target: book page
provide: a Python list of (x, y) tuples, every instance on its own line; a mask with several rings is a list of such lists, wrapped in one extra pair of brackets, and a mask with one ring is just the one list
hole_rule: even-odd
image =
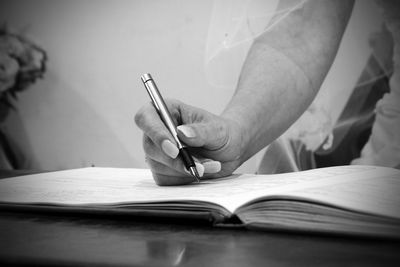
[(400, 171), (396, 169), (372, 166), (360, 166), (350, 165), (348, 166), (343, 166), (324, 168), (298, 172), (274, 175), (258, 175), (259, 178), (265, 178), (255, 180), (257, 189), (253, 191), (234, 196), (226, 201), (222, 200), (225, 206), (235, 209), (247, 202), (251, 202), (256, 199), (281, 197), (298, 198), (341, 207), (347, 209), (383, 215), (400, 218)]
[(169, 186), (161, 187), (156, 185), (149, 169), (110, 168), (93, 167), (30, 175), (10, 178), (0, 180), (0, 202), (19, 203), (37, 203), (63, 205), (113, 205), (137, 203), (154, 203), (180, 201), (205, 201), (221, 205), (220, 201), (231, 195), (239, 195), (257, 188), (258, 184), (254, 182), (256, 176), (250, 175), (235, 176), (212, 180), (205, 180), (201, 182), (183, 186)]
[(296, 191), (290, 193), (291, 196), (298, 198), (303, 198), (337, 206), (352, 210), (386, 216), (400, 219), (400, 179), (399, 174), (387, 174), (379, 177), (366, 177), (361, 180), (349, 181), (338, 181), (338, 183), (328, 186), (318, 186)]
[[(346, 166), (344, 167), (336, 167), (284, 174), (270, 175), (252, 175), (246, 174), (211, 180), (203, 180), (200, 184), (195, 183), (190, 185), (161, 187), (155, 184), (150, 171), (146, 169), (102, 168), (94, 167), (31, 175), (4, 179), (0, 180), (0, 202), (23, 203), (47, 203), (61, 205), (112, 205), (132, 203), (152, 203), (182, 201), (202, 201), (211, 202), (225, 207), (228, 211), (232, 212), (239, 207), (257, 198), (279, 195), (301, 195), (300, 192), (318, 197), (315, 193), (307, 190), (326, 187), (328, 191), (333, 185), (354, 182), (359, 183), (368, 178), (379, 178), (386, 174), (399, 175), (399, 171), (394, 169), (368, 166)], [(336, 193), (332, 192), (330, 201), (335, 198)]]
[(167, 186), (161, 187), (156, 185), (149, 169), (110, 168), (105, 168), (93, 167), (30, 175), (0, 180), (0, 201), (18, 203), (41, 203), (61, 205), (111, 205), (137, 203), (154, 203), (180, 201), (205, 201), (226, 207), (231, 212), (243, 203), (241, 196), (256, 191), (262, 186), (266, 189), (286, 184), (285, 179), (274, 179), (266, 180), (265, 177), (254, 175), (238, 175), (217, 179), (204, 180), (200, 183), (181, 186)]

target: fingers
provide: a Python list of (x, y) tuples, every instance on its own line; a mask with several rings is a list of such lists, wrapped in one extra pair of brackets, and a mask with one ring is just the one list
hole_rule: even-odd
[[(182, 103), (177, 103), (173, 102), (170, 106), (171, 114), (174, 114), (174, 120), (181, 121), (185, 124), (177, 127), (179, 137), (186, 145), (194, 147), (203, 147), (209, 150), (216, 150), (221, 148), (228, 142), (229, 136), (228, 126), (216, 116), (202, 110), (191, 107)], [(157, 112), (153, 106), (149, 104), (143, 107), (135, 116), (135, 121), (139, 128), (143, 130), (145, 134), (151, 138), (154, 143), (164, 151), (170, 157), (175, 158), (178, 154), (171, 144), (175, 144), (175, 142), (160, 118)], [(171, 142), (163, 143), (166, 140)]]
[(189, 184), (195, 182), (196, 180), (195, 178), (191, 176), (187, 173), (182, 173), (170, 168), (170, 167), (163, 164), (150, 158), (146, 160), (146, 161), (151, 169), (152, 171), (153, 177), (157, 185), (164, 186)]
[(161, 146), (164, 153), (160, 151), (160, 147), (159, 147), (153, 142), (154, 141), (145, 134), (143, 137), (143, 147), (147, 158), (149, 158), (164, 165), (168, 166), (173, 169), (178, 173), (185, 174), (185, 167), (182, 161), (176, 158), (179, 152), (178, 148), (168, 140), (163, 141)]
[[(164, 186), (183, 185), (192, 183), (197, 180), (187, 172), (185, 173), (186, 175), (182, 174), (182, 173), (170, 168), (170, 167), (163, 164), (152, 159), (148, 158), (146, 161), (152, 171), (153, 177), (157, 185)], [(203, 173), (206, 168), (201, 167), (202, 165), (196, 162), (196, 167), (200, 175), (202, 176), (201, 179), (207, 179), (221, 177), (215, 173), (207, 174), (205, 172), (203, 177)], [(219, 165), (217, 169), (221, 169), (221, 165), (219, 162), (216, 164), (213, 161), (208, 161), (212, 164), (204, 164), (209, 166), (215, 165), (211, 168), (215, 168), (216, 165)]]
[[(179, 153), (179, 151), (171, 135), (161, 120), (156, 110), (152, 105), (148, 104), (138, 111), (135, 117), (135, 122), (140, 129), (142, 129), (146, 136), (151, 139), (152, 143), (158, 148), (159, 148), (169, 157), (173, 159), (177, 157)], [(144, 145), (146, 144), (144, 141)]]
[(209, 150), (216, 150), (220, 149), (225, 146), (229, 139), (229, 133), (227, 128), (225, 124), (215, 118), (214, 120), (209, 121), (205, 123), (195, 123), (191, 124), (181, 125), (177, 127), (179, 137), (183, 142), (189, 146), (198, 147), (203, 147)]
[(208, 159), (202, 159), (204, 160), (199, 160), (204, 168), (204, 174), (215, 174), (221, 171), (221, 163), (218, 161), (216, 161)]
[[(188, 173), (182, 161), (178, 158), (174, 159), (161, 153), (159, 149), (149, 137), (145, 136), (143, 138), (143, 147), (147, 158), (151, 159), (169, 167), (182, 174), (188, 174)], [(221, 169), (221, 164), (220, 162), (202, 158), (194, 158), (195, 162), (197, 163), (196, 167), (201, 177), (203, 173), (218, 173)]]

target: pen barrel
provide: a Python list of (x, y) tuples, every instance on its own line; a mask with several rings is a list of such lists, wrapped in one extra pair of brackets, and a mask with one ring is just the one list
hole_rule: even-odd
[(195, 163), (190, 153), (189, 152), (187, 147), (183, 147), (179, 149), (179, 154), (183, 161), (186, 168), (188, 169), (190, 167), (195, 167)]
[(162, 120), (176, 142), (179, 149), (183, 148), (184, 146), (180, 141), (177, 133), (175, 124), (172, 119), (172, 117), (159, 91), (157, 86), (152, 78), (150, 74), (146, 74), (142, 76), (142, 80), (149, 95), (151, 99), (153, 104)]

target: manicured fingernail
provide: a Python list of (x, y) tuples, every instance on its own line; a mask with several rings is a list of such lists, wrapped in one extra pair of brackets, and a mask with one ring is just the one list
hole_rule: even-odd
[(202, 163), (204, 167), (204, 173), (218, 173), (221, 169), (221, 163), (218, 161), (207, 161)]
[(199, 175), (201, 178), (204, 174), (205, 167), (200, 163), (196, 162), (195, 162), (196, 168)]
[(176, 145), (174, 145), (171, 141), (167, 140), (164, 140), (161, 145), (162, 149), (166, 155), (167, 154), (170, 157), (174, 159), (178, 156), (179, 152), (179, 151)]
[(184, 136), (188, 138), (192, 138), (196, 137), (196, 133), (195, 132), (191, 127), (185, 125), (181, 125), (176, 128), (184, 135)]

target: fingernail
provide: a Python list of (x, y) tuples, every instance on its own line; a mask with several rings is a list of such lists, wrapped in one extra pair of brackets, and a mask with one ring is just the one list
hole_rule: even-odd
[(201, 177), (205, 174), (204, 173), (205, 167), (201, 164), (202, 163), (195, 162), (196, 168), (200, 178)]
[(167, 154), (170, 157), (174, 159), (178, 156), (179, 152), (179, 151), (176, 145), (174, 145), (171, 141), (167, 140), (164, 140), (161, 145), (162, 149), (166, 155)]
[(191, 127), (185, 125), (181, 125), (176, 128), (184, 135), (184, 136), (188, 138), (192, 138), (196, 137), (196, 133), (195, 132)]
[(203, 167), (204, 165), (204, 173), (219, 173), (217, 172), (221, 171), (221, 163), (218, 161), (207, 161), (202, 163)]

